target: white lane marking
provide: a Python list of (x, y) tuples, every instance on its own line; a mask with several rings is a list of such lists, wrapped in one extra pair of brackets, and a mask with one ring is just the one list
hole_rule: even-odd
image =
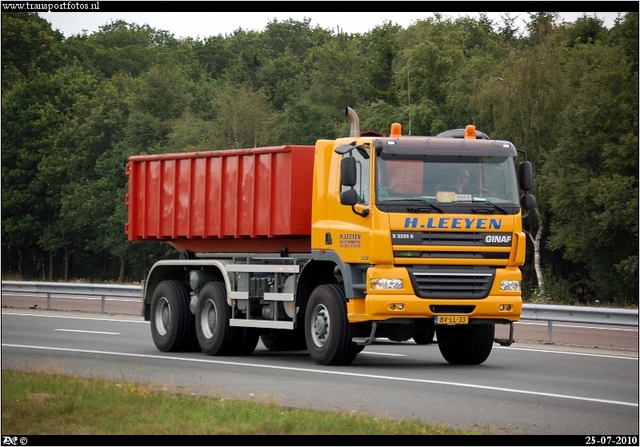
[(387, 353), (377, 352), (367, 351), (363, 351), (359, 354), (379, 355), (384, 356), (405, 357), (407, 356), (405, 354)]
[(54, 331), (70, 332), (83, 333), (97, 334), (106, 335), (122, 335), (121, 333), (113, 332), (92, 331), (83, 330), (63, 329), (54, 329)]
[(1, 347), (12, 347), (26, 349), (33, 349), (107, 355), (167, 360), (174, 360), (185, 362), (216, 364), (231, 366), (238, 366), (277, 370), (281, 370), (319, 374), (335, 375), (404, 382), (422, 383), (440, 385), (461, 387), (503, 392), (556, 398), (601, 403), (634, 407), (638, 407), (638, 403), (574, 396), (530, 391), (455, 382), (449, 382), (432, 380), (386, 376), (368, 374), (317, 370), (312, 369), (234, 362), (216, 360), (142, 354), (125, 353), (65, 348), (42, 347), (36, 346), (8, 344), (3, 343)]
[(633, 360), (638, 361), (638, 357), (626, 356), (619, 356), (603, 354), (588, 353), (565, 351), (561, 351), (538, 349), (524, 348), (500, 346), (495, 346), (494, 349), (514, 350), (523, 351), (533, 352), (550, 353), (556, 353), (568, 355), (575, 355), (582, 356), (597, 357), (617, 359), (622, 359)]

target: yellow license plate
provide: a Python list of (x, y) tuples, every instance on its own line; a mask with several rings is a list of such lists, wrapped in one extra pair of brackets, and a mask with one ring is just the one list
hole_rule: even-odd
[(443, 325), (453, 325), (468, 324), (469, 322), (468, 316), (456, 315), (454, 316), (438, 316), (434, 317), (434, 324)]

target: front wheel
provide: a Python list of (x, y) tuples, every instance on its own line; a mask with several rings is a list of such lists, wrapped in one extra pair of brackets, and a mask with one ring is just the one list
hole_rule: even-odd
[(185, 288), (179, 281), (171, 280), (166, 280), (159, 283), (153, 293), (151, 304), (151, 332), (155, 344), (160, 351), (167, 352), (174, 352), (188, 350), (192, 350), (195, 343), (195, 330), (194, 319), (189, 308), (189, 296)]
[(345, 287), (335, 284), (320, 285), (313, 291), (309, 299), (305, 316), (305, 334), (306, 344), (310, 355), (314, 362), (321, 365), (347, 365), (351, 363), (362, 349), (352, 341), (357, 329), (356, 324), (350, 324), (347, 317)]
[(486, 360), (491, 352), (494, 340), (495, 332), (495, 324), (478, 324), (480, 325), (457, 326), (448, 326), (436, 329), (438, 347), (445, 360), (451, 364), (463, 365), (480, 364)]

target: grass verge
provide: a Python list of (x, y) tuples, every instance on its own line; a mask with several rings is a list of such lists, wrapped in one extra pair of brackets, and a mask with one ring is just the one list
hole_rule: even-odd
[(6, 370), (2, 371), (2, 433), (16, 433), (36, 435), (147, 435), (152, 434), (163, 435), (366, 435), (454, 435), (483, 434), (478, 432), (456, 430), (427, 424), (418, 420), (397, 421), (365, 415), (282, 407), (274, 404), (192, 395), (167, 393), (148, 385), (105, 380), (100, 378), (90, 379), (62, 374)]

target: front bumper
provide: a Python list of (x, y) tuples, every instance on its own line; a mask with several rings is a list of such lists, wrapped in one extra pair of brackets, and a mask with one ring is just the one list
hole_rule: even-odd
[[(493, 281), (487, 295), (481, 298), (458, 297), (449, 295), (445, 297), (418, 297), (413, 288), (411, 279), (407, 268), (391, 266), (377, 266), (369, 269), (367, 273), (367, 292), (365, 298), (353, 298), (348, 300), (347, 305), (348, 317), (350, 322), (382, 321), (392, 319), (413, 319), (432, 318), (438, 315), (467, 315), (470, 321), (475, 319), (498, 320), (505, 322), (511, 322), (518, 321), (522, 312), (522, 299), (520, 291), (506, 291), (500, 290), (500, 285), (503, 280), (521, 281), (521, 271), (516, 267), (499, 268), (495, 270)], [(390, 290), (372, 290), (369, 286), (371, 278), (397, 278), (402, 280), (404, 286), (400, 289)]]

